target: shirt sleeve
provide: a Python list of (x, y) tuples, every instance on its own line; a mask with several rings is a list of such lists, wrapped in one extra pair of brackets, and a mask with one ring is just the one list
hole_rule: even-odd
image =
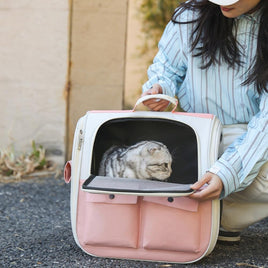
[(156, 83), (160, 84), (162, 88), (164, 94), (171, 96), (175, 96), (181, 85), (184, 79), (187, 67), (187, 61), (186, 52), (187, 46), (187, 26), (184, 24), (180, 24), (169, 22), (159, 42), (158, 46), (159, 50), (157, 54), (154, 59), (153, 63), (148, 69), (148, 76), (149, 80), (143, 85), (143, 93), (149, 89)]
[(260, 168), (268, 159), (268, 93), (263, 93), (260, 97), (260, 111), (248, 122), (247, 132), (235, 140), (226, 150), (216, 163), (211, 167), (210, 171), (218, 175), (221, 179), (224, 185), (224, 189), (221, 195), (221, 199), (233, 192), (242, 190), (252, 183), (252, 182), (257, 175)]

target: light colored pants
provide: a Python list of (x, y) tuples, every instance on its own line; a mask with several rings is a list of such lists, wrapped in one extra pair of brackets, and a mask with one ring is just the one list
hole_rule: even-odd
[[(223, 200), (223, 209), (222, 214), (221, 225), (225, 230), (232, 231), (241, 231), (251, 225), (267, 217), (268, 217), (268, 161), (262, 165), (258, 174), (252, 183), (248, 187), (243, 190), (239, 192), (235, 192), (231, 194)], [(223, 137), (222, 142), (220, 146), (220, 153), (222, 153), (228, 145), (232, 143), (235, 138), (239, 136), (246, 131), (246, 125), (235, 125), (224, 127), (223, 132)]]

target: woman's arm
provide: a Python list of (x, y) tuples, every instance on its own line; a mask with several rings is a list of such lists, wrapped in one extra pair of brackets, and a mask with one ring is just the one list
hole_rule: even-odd
[(190, 197), (202, 200), (218, 198), (218, 197), (223, 198), (233, 192), (242, 190), (250, 185), (259, 172), (260, 168), (268, 159), (268, 93), (263, 93), (260, 99), (260, 111), (251, 120), (248, 125), (248, 131), (236, 140), (233, 144), (229, 146), (225, 152), (213, 166), (211, 167), (210, 172), (206, 173), (199, 182), (195, 183), (192, 187), (193, 189), (197, 190), (207, 183), (209, 185), (199, 192), (197, 192)]
[(187, 25), (176, 24), (172, 22), (169, 22), (165, 29), (165, 30), (158, 45), (159, 50), (157, 54), (154, 59), (153, 63), (148, 69), (148, 80), (143, 86), (143, 94), (156, 94), (153, 92), (156, 92), (168, 95), (174, 97), (177, 93), (184, 79), (186, 73), (187, 67), (187, 50), (189, 49), (187, 45), (188, 40), (187, 33)]

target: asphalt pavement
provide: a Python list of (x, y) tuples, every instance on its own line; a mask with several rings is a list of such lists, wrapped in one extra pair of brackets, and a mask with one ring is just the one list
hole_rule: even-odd
[(0, 184), (0, 267), (94, 267), (122, 267), (133, 268), (137, 267), (141, 268), (146, 267), (150, 268), (157, 267), (259, 267), (268, 267), (268, 218), (254, 225), (243, 232), (240, 244), (229, 246), (217, 244), (213, 252), (207, 257), (196, 263), (186, 265), (126, 260), (121, 260), (93, 257), (83, 252), (76, 244), (72, 236), (69, 207), (70, 209), (70, 185), (66, 185), (62, 179), (56, 179), (52, 177), (38, 178), (16, 182)]

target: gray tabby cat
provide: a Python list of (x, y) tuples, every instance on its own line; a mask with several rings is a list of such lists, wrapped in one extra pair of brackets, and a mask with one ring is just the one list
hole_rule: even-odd
[(172, 159), (171, 155), (167, 147), (162, 143), (154, 141), (143, 141), (135, 144), (131, 146), (114, 146), (107, 150), (104, 154), (101, 161), (99, 171), (100, 176), (118, 177), (125, 178), (150, 179), (155, 179), (163, 181), (170, 177), (172, 171), (171, 167)]

